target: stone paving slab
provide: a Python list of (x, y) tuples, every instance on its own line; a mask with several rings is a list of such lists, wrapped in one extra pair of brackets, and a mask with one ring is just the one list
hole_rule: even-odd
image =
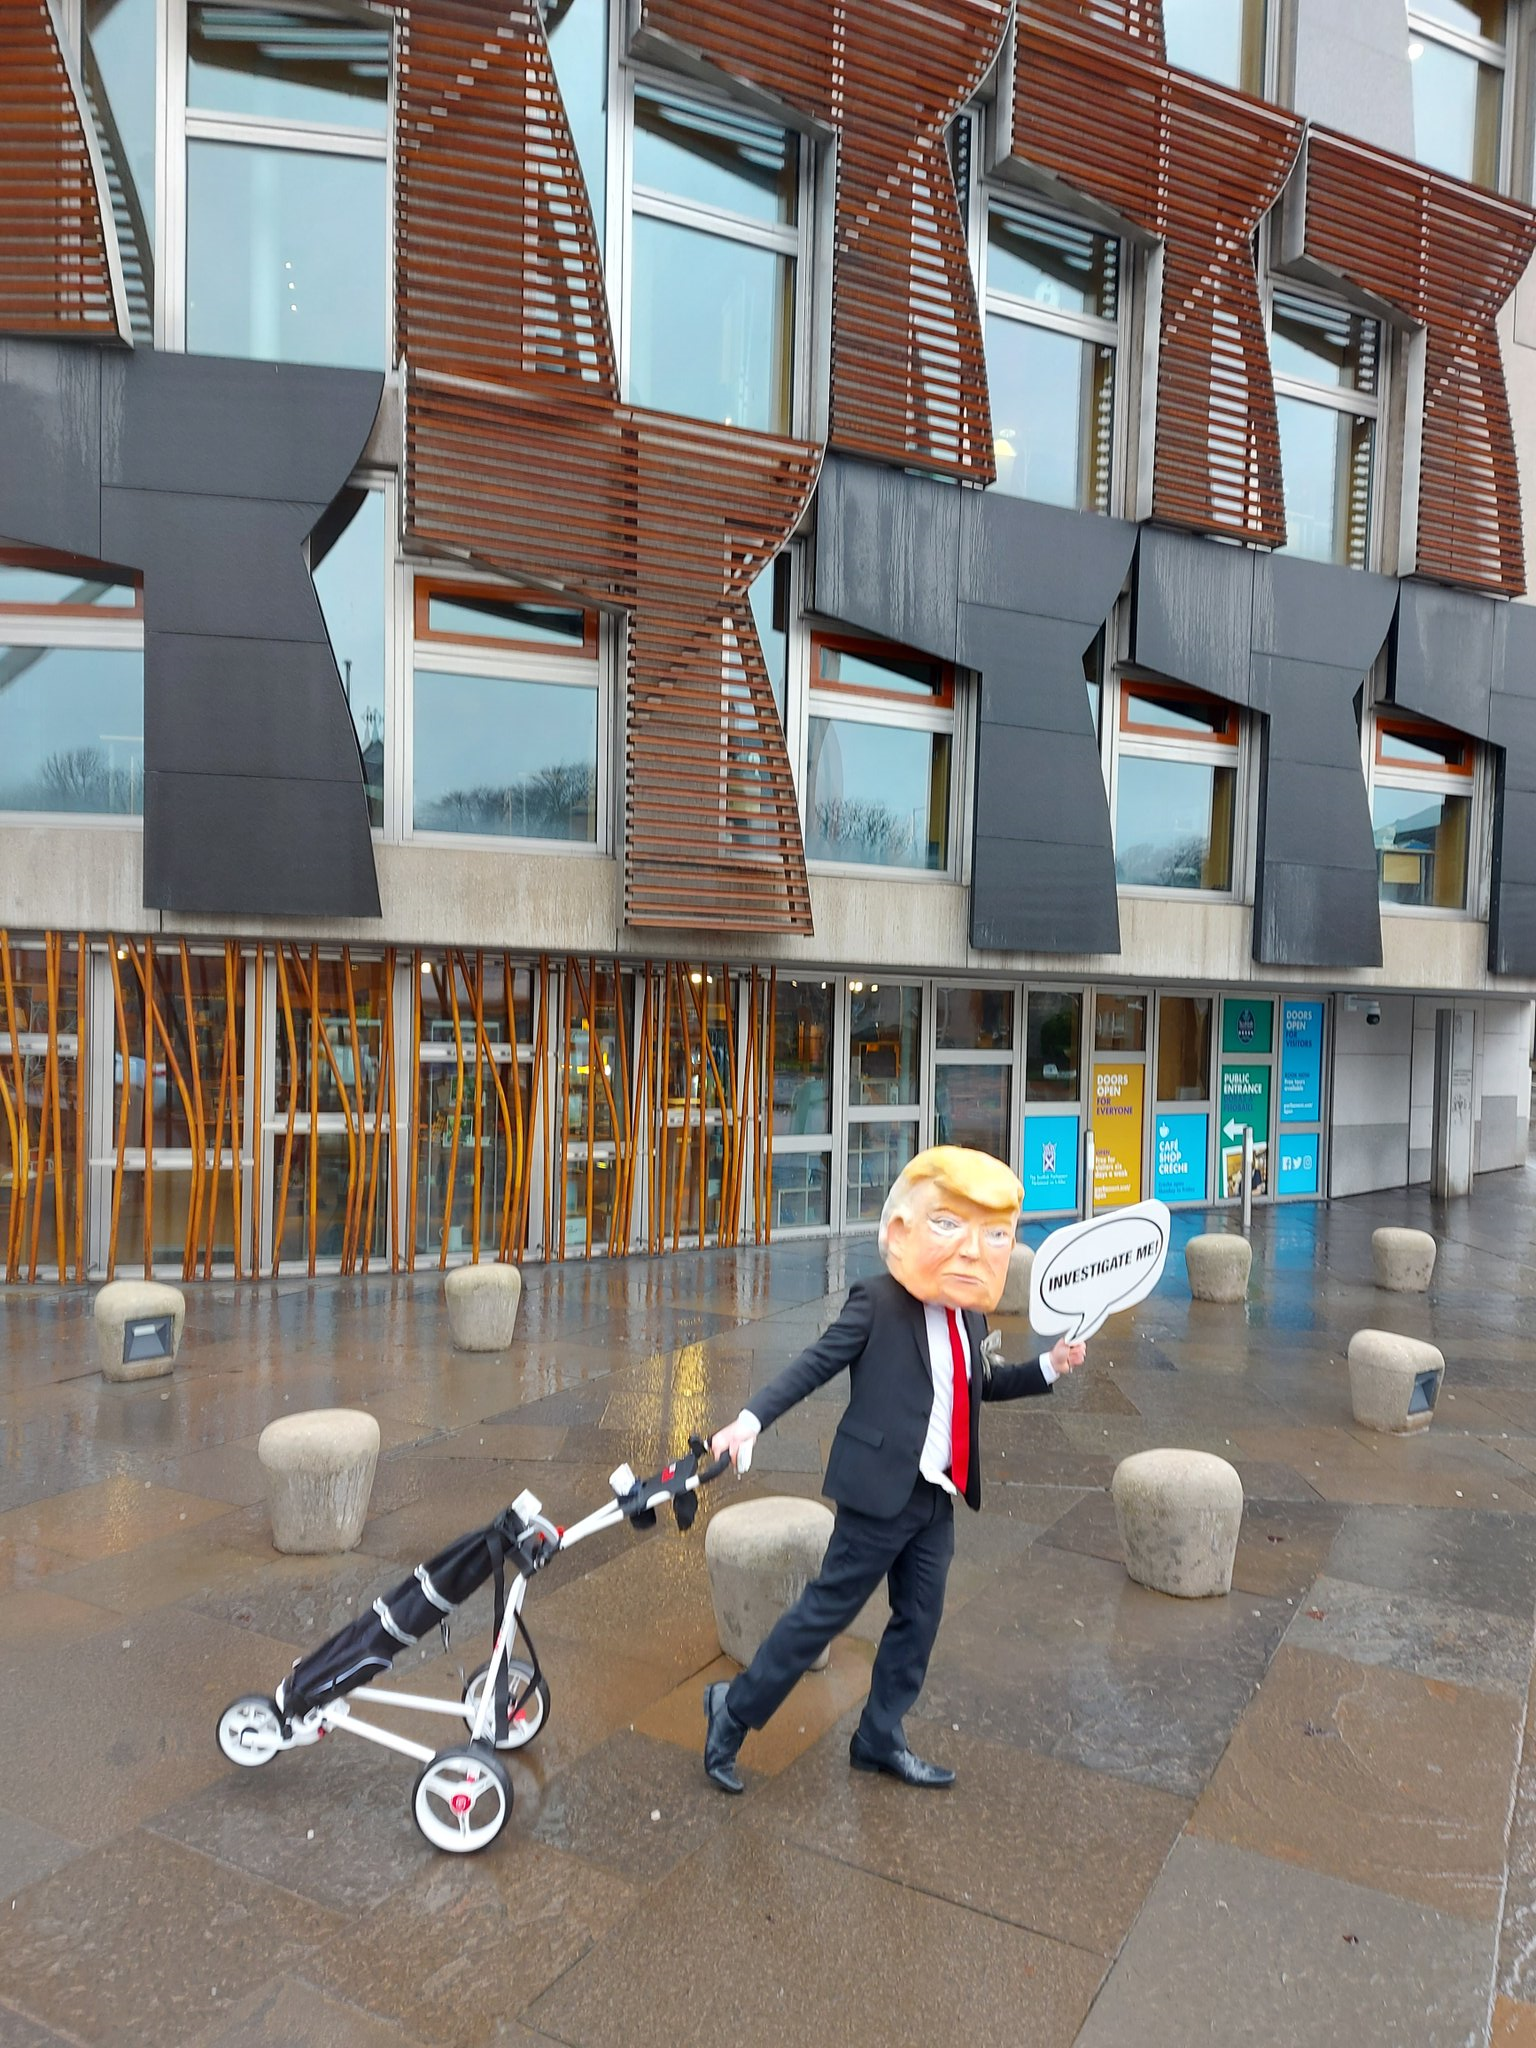
[(1315, 1581), (1287, 1631), (1286, 1643), (1293, 1648), (1319, 1651), (1369, 1664), (1389, 1665), (1415, 1675), (1499, 1693), (1520, 1703), (1530, 1680), (1532, 1643), (1530, 1623), (1450, 1600), (1385, 1590), (1323, 1575)]
[(1298, 1870), (1231, 1846), (1185, 1836), (1152, 1887), (1137, 1925), (1078, 2039), (1078, 2048), (1186, 2048), (1194, 2043), (1251, 2044), (1254, 2048), (1400, 2048), (1461, 2048), (1485, 2038), (1491, 1939), (1488, 1929), (1315, 1872)]
[(798, 1848), (748, 1826), (738, 1825), (678, 1866), (617, 1932), (524, 2012), (528, 2023), (577, 2048), (644, 2038), (646, 2016), (665, 2015), (665, 2036), (679, 2048), (717, 2048), (722, 2040), (752, 2048), (889, 2048), (896, 2042), (1008, 2038), (1038, 2048), (1069, 2048), (1104, 1973), (1102, 1958)]
[(1504, 1834), (1520, 1731), (1520, 1712), (1506, 1697), (1288, 1646), (1281, 1647), (1252, 1706), (1244, 1716), (1189, 1825), (1192, 1832), (1489, 1925), (1498, 1920), (1504, 1867)]

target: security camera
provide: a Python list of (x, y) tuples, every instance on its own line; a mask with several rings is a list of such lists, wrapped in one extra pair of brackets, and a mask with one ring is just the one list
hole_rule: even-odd
[(1369, 1026), (1379, 1025), (1381, 1018), (1381, 1010), (1378, 1002), (1372, 1001), (1366, 1004), (1364, 1010), (1364, 1021)]

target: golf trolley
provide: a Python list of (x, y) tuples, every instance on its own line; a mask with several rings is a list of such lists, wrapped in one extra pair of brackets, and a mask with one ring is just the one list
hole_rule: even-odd
[[(218, 1722), (217, 1741), (227, 1760), (245, 1767), (260, 1767), (284, 1751), (311, 1746), (333, 1732), (349, 1732), (421, 1763), (411, 1799), (411, 1814), (424, 1838), (438, 1850), (463, 1855), (484, 1849), (499, 1836), (513, 1805), (510, 1779), (497, 1753), (523, 1748), (539, 1734), (550, 1713), (550, 1691), (522, 1614), (528, 1580), (564, 1549), (624, 1521), (641, 1530), (655, 1525), (658, 1508), (669, 1502), (680, 1530), (688, 1530), (697, 1514), (697, 1491), (729, 1468), (728, 1457), (703, 1465), (708, 1446), (693, 1436), (686, 1456), (643, 1481), (624, 1465), (611, 1475), (612, 1500), (564, 1530), (546, 1518), (539, 1501), (526, 1490), (487, 1527), (460, 1538), (296, 1665), (272, 1695), (244, 1695), (225, 1709)], [(437, 1624), (447, 1648), (450, 1613), (491, 1577), (494, 1581), (493, 1649), (490, 1658), (465, 1679), (459, 1701), (379, 1688), (368, 1682)], [(448, 1716), (467, 1725), (465, 1742), (437, 1751), (355, 1716), (352, 1705), (361, 1702)], [(505, 1587), (508, 1566), (514, 1575), (510, 1595)], [(527, 1656), (512, 1654), (519, 1637)]]

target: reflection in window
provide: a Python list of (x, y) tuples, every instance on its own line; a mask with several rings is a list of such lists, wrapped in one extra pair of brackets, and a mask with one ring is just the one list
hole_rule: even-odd
[(156, 110), (158, 41), (156, 0), (86, 0), (83, 61), (87, 92), (112, 203), (134, 336), (146, 342), (153, 339), (156, 178)]
[(1123, 885), (1224, 892), (1231, 888), (1235, 769), (1197, 762), (1123, 756), (1119, 767), (1115, 826), (1116, 878)]
[(970, 1147), (1006, 1161), (1010, 1148), (1012, 1076), (1009, 1064), (957, 1064), (941, 1062), (935, 1067), (935, 1142)]
[(314, 566), (313, 576), (361, 752), (370, 821), (375, 828), (383, 825), (386, 681), (385, 657), (386, 577), (385, 507), (382, 492), (367, 492), (344, 530)]
[(1078, 992), (1035, 991), (1028, 996), (1026, 1054), (1026, 1099), (1031, 1103), (1076, 1102), (1080, 1094), (1079, 1073), (1083, 999)]
[(1147, 998), (1144, 994), (1109, 991), (1095, 997), (1094, 1034), (1095, 1051), (1101, 1053), (1143, 1053), (1146, 1048), (1147, 1016)]
[(413, 791), (416, 830), (527, 839), (595, 842), (597, 835), (597, 688), (461, 674), (417, 667), (415, 678)]
[(608, 12), (606, 0), (543, 0), (544, 24), (563, 104), (588, 192), (600, 248), (604, 239), (607, 174), (608, 58)]
[(774, 1017), (773, 1130), (775, 1137), (830, 1134), (831, 1128), (832, 1046), (833, 992), (829, 983), (791, 980), (778, 982)]
[(0, 612), (45, 610), (70, 615), (85, 612), (133, 611), (139, 605), (138, 585), (129, 574), (86, 562), (74, 567), (68, 558), (17, 548), (0, 561)]
[(690, 415), (763, 432), (786, 433), (790, 422), (794, 265), (782, 254), (666, 220), (640, 217), (634, 223), (633, 339), (631, 344), (630, 393), (633, 402), (659, 411)]
[(382, 160), (193, 140), (188, 146), (186, 339), (188, 349), (199, 353), (343, 367), (381, 367), (386, 349), (385, 264), (386, 169)]
[(806, 851), (811, 860), (942, 872), (948, 866), (948, 805), (950, 738), (944, 735), (813, 717), (810, 721)]
[(1359, 314), (1277, 289), (1272, 298), (1270, 349), (1276, 389), (1287, 522), (1287, 550), (1308, 558), (1364, 568), (1368, 565), (1376, 418), (1379, 408), (1380, 324)]
[(1168, 61), (1180, 68), (1261, 97), (1265, 83), (1265, 0), (1163, 0), (1163, 17)]
[(921, 1042), (921, 991), (918, 987), (849, 981), (849, 1070), (850, 1108), (914, 1106), (918, 1103)]
[(1507, 24), (1505, 0), (1478, 0), (1478, 4), (1459, 4), (1459, 0), (1420, 0), (1410, 8), (1408, 21), (1415, 132), (1414, 154), (1421, 163), (1494, 190), (1500, 185), (1507, 55)]
[(387, 117), (391, 37), (387, 26), (320, 21), (304, 14), (273, 8), (207, 4), (193, 0), (187, 11), (187, 105), (197, 110), (345, 128), (383, 130)]
[(628, 395), (640, 405), (767, 432), (786, 433), (791, 425), (798, 227), (799, 142), (789, 131), (734, 109), (641, 84), (635, 86)]
[(1120, 244), (1112, 238), (1014, 202), (993, 201), (989, 207), (986, 258), (986, 348), (999, 490), (1071, 508), (1108, 510), (1111, 484), (1115, 373), (1118, 339)]
[(1471, 796), (1377, 786), (1372, 797), (1372, 822), (1377, 855), (1380, 900), (1385, 903), (1459, 909), (1466, 907), (1471, 809)]
[(0, 811), (126, 815), (142, 814), (144, 701), (142, 651), (0, 644)]
[(1014, 1000), (1011, 989), (957, 988), (940, 986), (935, 993), (935, 1044), (938, 1051), (988, 1052), (1012, 1049)]
[(850, 1225), (878, 1223), (890, 1187), (917, 1152), (918, 1125), (916, 1121), (873, 1120), (850, 1123), (848, 1133), (847, 1198), (846, 1219)]

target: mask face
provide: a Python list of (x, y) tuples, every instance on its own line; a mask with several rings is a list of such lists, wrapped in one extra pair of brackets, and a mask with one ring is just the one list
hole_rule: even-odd
[(1016, 1211), (987, 1208), (933, 1181), (925, 1179), (912, 1188), (907, 1213), (892, 1216), (887, 1233), (886, 1264), (895, 1279), (916, 1299), (947, 1307), (991, 1311), (1001, 1298), (1015, 1237)]

